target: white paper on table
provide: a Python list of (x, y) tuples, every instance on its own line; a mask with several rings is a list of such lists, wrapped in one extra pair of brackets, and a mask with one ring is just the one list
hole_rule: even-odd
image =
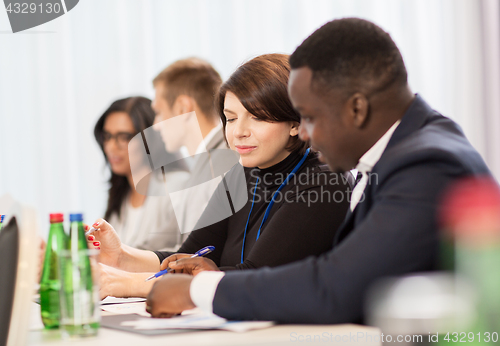
[(205, 312), (201, 309), (197, 307), (195, 307), (195, 308), (182, 311), (181, 315), (186, 315), (201, 314)]
[(145, 302), (133, 302), (135, 303), (121, 304), (116, 304), (102, 305), (101, 308), (104, 311), (110, 312), (116, 314), (135, 314), (147, 317), (152, 316), (145, 310), (146, 306)]
[(107, 297), (101, 301), (101, 305), (120, 304), (142, 302), (146, 301), (146, 299), (144, 298), (135, 297), (127, 298), (119, 298), (111, 296)]
[(275, 322), (267, 321), (229, 321), (216, 315), (204, 312), (201, 313), (192, 313), (165, 319), (143, 319), (139, 320), (122, 322), (123, 327), (124, 326), (134, 327), (136, 329), (198, 329), (219, 329), (237, 332), (244, 332), (250, 330), (267, 328), (272, 326)]

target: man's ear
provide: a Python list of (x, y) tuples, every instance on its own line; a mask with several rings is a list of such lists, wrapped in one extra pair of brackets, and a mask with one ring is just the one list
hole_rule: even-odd
[(297, 136), (299, 132), (299, 127), (300, 123), (296, 122), (292, 122), (292, 126), (290, 130), (290, 136)]
[(369, 115), (369, 102), (367, 98), (364, 94), (357, 92), (350, 97), (347, 103), (348, 107), (349, 114), (353, 125), (358, 128), (361, 128), (366, 125)]
[(177, 116), (178, 115), (179, 115), (195, 111), (195, 102), (193, 98), (189, 96), (185, 95), (179, 95), (175, 101), (174, 103), (173, 110)]

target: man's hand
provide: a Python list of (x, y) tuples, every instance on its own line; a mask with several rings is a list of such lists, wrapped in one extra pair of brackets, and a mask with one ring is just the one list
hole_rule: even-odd
[(161, 266), (161, 270), (169, 268), (175, 273), (180, 273), (189, 274), (195, 276), (199, 273), (203, 271), (219, 271), (217, 265), (211, 260), (203, 257), (199, 257), (191, 258), (192, 255), (186, 254), (175, 254), (168, 257), (162, 262)]
[(155, 283), (147, 298), (146, 305), (146, 311), (150, 313), (153, 317), (167, 318), (179, 314), (185, 310), (191, 309), (196, 307), (192, 301), (190, 295), (190, 285), (193, 278), (191, 275), (180, 274), (172, 275), (168, 274), (165, 275)]

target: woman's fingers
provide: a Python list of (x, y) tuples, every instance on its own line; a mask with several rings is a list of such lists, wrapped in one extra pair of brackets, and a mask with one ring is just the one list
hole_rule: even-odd
[[(103, 230), (106, 231), (108, 227), (106, 226), (110, 226), (112, 228), (104, 219), (100, 218), (99, 218), (91, 225), (93, 226), (84, 225), (86, 233), (86, 235), (90, 235), (94, 233), (95, 232), (99, 232)], [(101, 229), (101, 226), (103, 226), (103, 229)]]
[(101, 218), (99, 218), (90, 226), (92, 227), (87, 230), (86, 237), (88, 248), (100, 250), (99, 261), (111, 266), (118, 266), (118, 259), (122, 249), (122, 245), (117, 233), (114, 229), (108, 222)]
[(96, 249), (100, 250), (100, 241), (97, 241), (94, 235), (89, 235), (86, 237), (87, 243), (87, 245), (89, 249)]
[(40, 282), (43, 270), (45, 255), (46, 247), (46, 243), (40, 236), (39, 238), (40, 243), (39, 254), (39, 263), (38, 278), (38, 282)]

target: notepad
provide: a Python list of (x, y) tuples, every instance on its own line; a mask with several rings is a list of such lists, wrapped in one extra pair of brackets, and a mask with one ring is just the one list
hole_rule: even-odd
[(146, 317), (150, 317), (150, 314), (146, 310), (145, 302), (135, 302), (137, 303), (121, 304), (113, 304), (101, 305), (101, 310), (114, 314), (135, 314)]
[(125, 321), (121, 323), (122, 326), (129, 327), (140, 330), (178, 329), (197, 329), (195, 330), (215, 329), (226, 330), (236, 332), (245, 332), (250, 330), (267, 328), (272, 326), (275, 322), (267, 321), (229, 321), (216, 315), (204, 312), (198, 312), (200, 313), (189, 314), (162, 319), (162, 318), (139, 319), (130, 321)]
[(143, 302), (147, 300), (144, 298), (135, 297), (127, 298), (119, 298), (111, 296), (108, 296), (101, 301), (101, 305), (120, 304), (132, 303), (139, 302)]
[[(180, 316), (169, 318), (154, 318), (141, 316), (137, 314), (123, 314), (108, 316), (102, 316), (101, 326), (145, 335), (157, 335), (177, 333), (199, 330), (211, 330), (216, 329), (237, 332), (243, 332), (256, 329), (263, 329), (273, 326), (275, 322), (265, 321), (230, 321), (215, 315), (202, 312), (198, 309), (193, 309)], [(134, 306), (140, 304), (130, 304)]]

